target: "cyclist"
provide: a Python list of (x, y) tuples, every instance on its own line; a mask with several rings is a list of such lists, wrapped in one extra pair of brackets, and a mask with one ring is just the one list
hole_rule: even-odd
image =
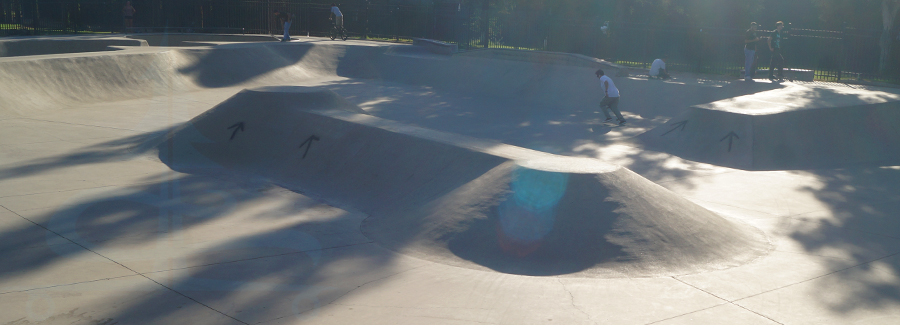
[(332, 16), (334, 16), (334, 21), (335, 27), (340, 31), (343, 27), (343, 16), (341, 12), (334, 2), (331, 5), (331, 12), (329, 16), (329, 20), (332, 20)]

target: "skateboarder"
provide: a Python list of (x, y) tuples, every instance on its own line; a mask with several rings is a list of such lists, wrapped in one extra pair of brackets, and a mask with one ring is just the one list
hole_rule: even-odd
[(664, 57), (656, 59), (652, 62), (649, 74), (650, 78), (657, 78), (663, 80), (671, 78), (667, 72), (665, 60), (666, 60), (667, 56), (662, 56)]
[(605, 96), (601, 102), (600, 106), (606, 118), (604, 122), (608, 122), (612, 120), (612, 118), (609, 112), (611, 110), (615, 115), (618, 120), (618, 125), (623, 125), (626, 121), (618, 109), (618, 104), (620, 95), (619, 92), (611, 78), (606, 75), (602, 69), (598, 69), (595, 73), (601, 82), (601, 88), (603, 89)]
[(291, 40), (289, 34), (289, 29), (291, 25), (292, 19), (292, 15), (287, 12), (281, 12), (275, 8), (274, 13), (280, 20), (283, 24), (284, 34), (283, 38), (280, 42), (287, 42)]

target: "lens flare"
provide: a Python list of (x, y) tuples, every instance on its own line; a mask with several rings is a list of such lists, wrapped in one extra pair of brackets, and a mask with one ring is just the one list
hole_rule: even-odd
[(545, 236), (553, 230), (556, 208), (565, 193), (568, 182), (568, 173), (548, 172), (524, 168), (518, 168), (513, 175), (513, 180), (510, 184), (512, 194), (498, 206), (498, 240), (501, 248), (508, 253), (521, 257), (529, 254), (539, 248)]

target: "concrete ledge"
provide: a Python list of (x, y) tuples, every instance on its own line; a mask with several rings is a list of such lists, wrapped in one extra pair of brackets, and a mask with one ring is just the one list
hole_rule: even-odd
[(413, 45), (425, 47), (425, 48), (434, 53), (448, 55), (450, 55), (458, 52), (458, 46), (456, 45), (428, 39), (413, 38)]
[[(895, 127), (900, 126), (900, 97), (883, 92), (862, 90), (847, 91), (821, 86), (803, 86), (787, 83), (787, 87), (718, 101), (691, 107), (668, 122), (633, 139), (642, 147), (665, 152), (694, 161), (747, 170), (803, 170), (864, 165), (873, 166), (900, 164), (900, 131)], [(815, 94), (815, 101), (808, 101), (810, 94)]]

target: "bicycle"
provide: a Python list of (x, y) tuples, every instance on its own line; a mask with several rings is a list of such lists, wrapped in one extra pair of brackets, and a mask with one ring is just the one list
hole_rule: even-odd
[(329, 34), (331, 40), (335, 40), (339, 35), (342, 40), (346, 41), (348, 37), (348, 34), (346, 29), (342, 27), (338, 29), (337, 25), (333, 23), (333, 26)]

